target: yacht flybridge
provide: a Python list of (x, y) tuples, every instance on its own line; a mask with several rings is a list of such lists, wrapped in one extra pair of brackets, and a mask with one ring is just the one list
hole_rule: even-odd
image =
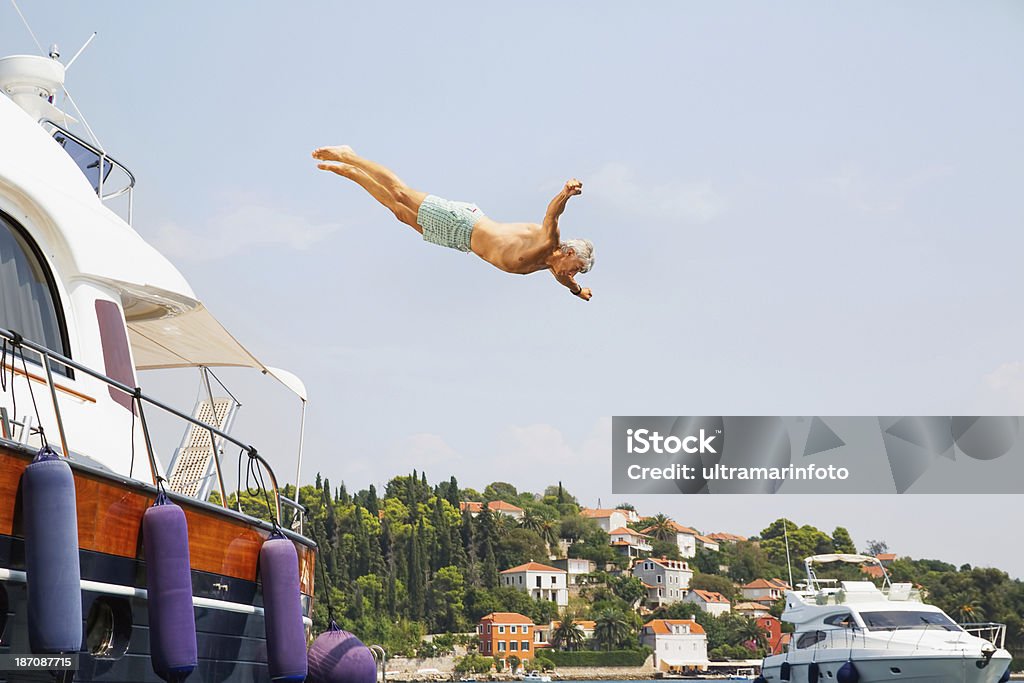
[[(247, 350), (208, 312), (179, 271), (141, 237), (131, 226), (134, 176), (87, 132), (72, 132), (77, 121), (53, 104), (63, 88), (64, 67), (55, 55), (0, 58), (0, 335), (0, 655), (78, 654), (76, 681), (148, 681), (171, 680), (234, 681), (302, 680), (313, 587), (315, 545), (301, 534), (301, 524), (282, 524), (283, 515), (301, 522), (301, 508), (281, 495), (273, 469), (261, 453), (229, 433), (235, 403), (209, 390), (191, 415), (169, 407), (140, 390), (137, 371), (153, 368), (251, 367), (276, 377), (305, 400), (304, 387), (294, 375), (267, 367)], [(231, 445), (263, 481), (273, 524), (228, 508), (220, 454)], [(177, 451), (155, 444), (146, 420), (159, 410), (181, 419), (183, 438)], [(184, 598), (175, 597), (167, 578), (183, 560)], [(10, 680), (54, 680), (50, 673), (23, 671)], [(178, 647), (195, 633), (192, 649)], [(212, 491), (221, 494), (218, 503), (208, 502)]]
[[(807, 580), (795, 590), (786, 591), (782, 619), (795, 625), (787, 653), (765, 657), (761, 675), (765, 681), (788, 681), (799, 682), (836, 680), (840, 683), (874, 683), (882, 681), (917, 681), (971, 683), (995, 683), (1009, 679), (1010, 654), (1002, 647), (1006, 628), (1001, 624), (977, 624), (966, 628), (957, 624), (937, 607), (923, 603), (919, 592), (910, 583), (892, 583), (880, 561), (873, 557), (850, 554), (825, 554), (805, 559)], [(836, 562), (858, 565), (873, 564), (881, 568), (882, 588), (867, 580), (837, 581), (818, 577), (816, 566)]]

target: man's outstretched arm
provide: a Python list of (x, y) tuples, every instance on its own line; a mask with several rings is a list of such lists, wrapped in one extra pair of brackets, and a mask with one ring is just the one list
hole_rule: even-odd
[(572, 294), (581, 298), (586, 301), (590, 300), (592, 296), (592, 291), (588, 288), (584, 288), (580, 285), (570, 276), (566, 276), (555, 274), (554, 276), (557, 281), (569, 289)]
[(578, 180), (574, 178), (566, 182), (564, 188), (552, 199), (547, 209), (543, 223), (544, 228), (557, 242), (559, 239), (558, 219), (564, 211), (567, 203), (570, 197), (578, 195), (582, 193), (582, 183)]

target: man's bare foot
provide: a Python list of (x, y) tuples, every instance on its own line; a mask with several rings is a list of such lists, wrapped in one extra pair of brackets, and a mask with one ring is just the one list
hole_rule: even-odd
[(353, 179), (358, 176), (363, 177), (367, 177), (365, 173), (356, 167), (342, 163), (318, 163), (317, 168), (321, 170), (329, 171), (348, 178)]
[(347, 145), (322, 147), (313, 151), (312, 156), (317, 159), (330, 161), (345, 162), (349, 161), (355, 154), (351, 147)]

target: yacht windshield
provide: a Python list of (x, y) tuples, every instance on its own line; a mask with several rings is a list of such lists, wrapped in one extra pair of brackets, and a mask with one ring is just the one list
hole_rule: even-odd
[(939, 629), (949, 631), (960, 631), (959, 627), (943, 613), (937, 612), (915, 611), (876, 611), (874, 612), (861, 612), (861, 616), (869, 630), (890, 631), (908, 629)]

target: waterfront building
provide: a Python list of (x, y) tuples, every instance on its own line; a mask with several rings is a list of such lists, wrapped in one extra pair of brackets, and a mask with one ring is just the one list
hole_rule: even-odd
[(515, 654), (521, 661), (521, 665), (524, 669), (534, 657), (534, 624), (529, 618), (519, 613), (495, 612), (482, 617), (477, 627), (477, 635), (480, 641), (480, 654), (497, 658), (503, 667), (507, 667), (507, 658)]
[[(554, 633), (561, 625), (561, 621), (553, 621), (548, 624), (536, 625), (534, 631), (535, 637), (534, 641), (537, 648), (543, 648), (554, 647), (551, 644), (551, 639)], [(596, 622), (591, 620), (574, 620), (573, 623), (588, 641), (594, 637), (596, 626)]]
[(567, 574), (564, 570), (535, 562), (528, 563), (502, 571), (499, 583), (526, 592), (536, 600), (549, 600), (555, 602), (560, 609), (568, 606)]
[(789, 635), (782, 632), (782, 625), (779, 619), (770, 615), (764, 615), (755, 619), (756, 623), (765, 633), (768, 646), (767, 654), (771, 655), (780, 654), (784, 651), (784, 647), (788, 643)]
[(665, 672), (702, 671), (707, 670), (709, 662), (707, 652), (707, 637), (703, 628), (693, 620), (679, 620), (660, 619), (647, 622), (641, 631), (640, 642), (653, 650), (655, 670)]

